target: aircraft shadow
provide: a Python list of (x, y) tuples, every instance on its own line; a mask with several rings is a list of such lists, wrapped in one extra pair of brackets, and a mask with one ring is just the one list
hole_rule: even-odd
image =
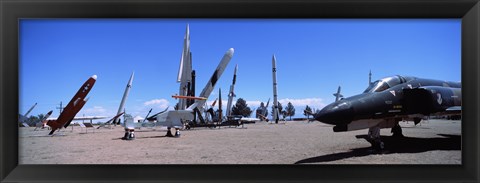
[[(135, 139), (141, 139), (156, 138), (164, 138), (168, 137), (164, 135), (162, 136), (155, 136), (141, 137), (135, 137)], [(123, 137), (118, 137), (120, 138), (114, 138), (111, 140), (124, 140)]]
[(167, 136), (163, 135), (161, 136), (155, 136), (141, 137), (135, 137), (138, 139), (155, 138), (167, 138)]
[[(331, 154), (309, 158), (301, 160), (294, 164), (311, 163), (315, 163), (328, 162), (340, 160), (355, 157), (362, 157), (370, 155), (381, 154), (404, 153), (419, 153), (428, 151), (439, 150), (461, 150), (461, 136), (459, 135), (437, 134), (447, 138), (425, 138), (405, 137), (401, 137), (381, 136), (382, 141), (384, 142), (385, 146), (384, 150), (380, 151), (374, 150), (370, 147), (351, 149), (351, 151)], [(368, 135), (358, 135), (355, 137), (366, 139)]]

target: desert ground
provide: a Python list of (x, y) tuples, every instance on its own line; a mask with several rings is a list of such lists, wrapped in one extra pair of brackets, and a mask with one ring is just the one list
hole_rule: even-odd
[(135, 131), (136, 139), (130, 141), (122, 140), (125, 131), (120, 125), (112, 128), (88, 129), (77, 126), (69, 127), (59, 132), (54, 136), (48, 136), (49, 130), (40, 130), (34, 131), (34, 127), (19, 127), (19, 164), (26, 164), (461, 164), (461, 121), (430, 119), (415, 126), (412, 122), (400, 122), (405, 138), (392, 138), (390, 129), (382, 129), (381, 133), (386, 149), (382, 151), (376, 151), (370, 148), (370, 144), (364, 138), (369, 130), (333, 133), (332, 126), (317, 122), (299, 121), (290, 121), (273, 124), (265, 122), (258, 122), (254, 124), (246, 124), (242, 127), (198, 128), (181, 131), (181, 137), (177, 138), (165, 137), (166, 129), (158, 127), (154, 129), (144, 128)]

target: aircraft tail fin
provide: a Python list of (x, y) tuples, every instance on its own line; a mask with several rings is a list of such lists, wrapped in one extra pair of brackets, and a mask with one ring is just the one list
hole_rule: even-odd
[(150, 116), (146, 118), (145, 119), (150, 121), (156, 119), (157, 116), (166, 112), (169, 108), (169, 105), (167, 108), (162, 111)]
[[(233, 48), (230, 48), (224, 55), (219, 64), (215, 70), (207, 84), (201, 92), (199, 97), (201, 97), (208, 98), (213, 90), (218, 80), (221, 76), (227, 66), (229, 62), (233, 56), (234, 50)], [(207, 100), (195, 100), (197, 101), (186, 109), (188, 110), (192, 110), (198, 107), (199, 106), (203, 106), (206, 101)]]
[(60, 123), (56, 120), (47, 120), (47, 125), (51, 127), (53, 131), (63, 126), (62, 125), (61, 123)]
[(52, 128), (51, 132), (48, 134), (51, 135), (53, 134), (56, 129), (57, 131), (57, 129), (62, 127), (62, 124), (60, 123), (56, 120), (47, 120), (46, 124)]

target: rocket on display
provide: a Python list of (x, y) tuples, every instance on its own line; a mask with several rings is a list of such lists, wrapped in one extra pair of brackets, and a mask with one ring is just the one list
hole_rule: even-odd
[(71, 100), (64, 109), (63, 111), (56, 120), (49, 120), (47, 121), (47, 125), (51, 127), (52, 129), (49, 135), (53, 135), (54, 131), (62, 127), (68, 127), (71, 122), (74, 118), (77, 113), (81, 110), (88, 100), (88, 97), (86, 100), (85, 98), (92, 88), (96, 81), (97, 77), (97, 75), (93, 75), (83, 84)]
[(234, 96), (235, 98), (236, 96), (234, 92), (234, 88), (236, 81), (236, 75), (238, 67), (238, 65), (235, 66), (235, 67), (233, 79), (232, 84), (230, 87), (230, 90), (228, 95), (229, 99), (228, 97), (227, 107), (226, 116), (230, 116), (231, 114), (231, 109)]
[(272, 69), (273, 87), (273, 106), (272, 117), (272, 121), (275, 121), (275, 123), (278, 123), (279, 117), (278, 105), (277, 94), (277, 88), (276, 71), (276, 59), (275, 55), (273, 55), (272, 60)]

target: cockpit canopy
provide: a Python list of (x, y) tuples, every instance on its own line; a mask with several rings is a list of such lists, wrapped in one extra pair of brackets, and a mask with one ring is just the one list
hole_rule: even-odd
[(362, 93), (367, 93), (380, 92), (390, 88), (399, 84), (401, 84), (414, 79), (413, 77), (405, 77), (398, 75), (394, 76), (392, 76), (381, 79), (374, 82), (370, 84), (366, 90)]

